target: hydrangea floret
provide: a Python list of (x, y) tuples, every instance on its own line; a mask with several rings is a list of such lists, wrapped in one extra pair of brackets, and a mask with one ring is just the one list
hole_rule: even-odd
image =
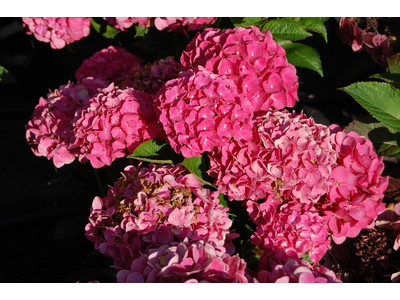
[(254, 111), (267, 111), (271, 106), (278, 110), (287, 107), (293, 107), (298, 99), (297, 93), (298, 87), (298, 80), (295, 67), (287, 61), (285, 50), (273, 40), (271, 32), (267, 29), (262, 33), (257, 27), (251, 26), (247, 28), (237, 27), (220, 33), (220, 29), (207, 28), (196, 36), (186, 48), (181, 57), (181, 62), (184, 67), (191, 68), (202, 66), (207, 70), (216, 74), (226, 76), (235, 82), (240, 95), (247, 97), (252, 103)]
[(148, 27), (151, 18), (149, 17), (103, 17), (103, 19), (107, 21), (116, 28), (121, 30), (122, 31), (126, 31), (134, 24), (138, 24), (138, 26), (143, 27)]
[(43, 42), (50, 43), (50, 46), (54, 49), (60, 49), (71, 43), (88, 36), (90, 32), (90, 17), (23, 17), (22, 21), (28, 35), (34, 35), (36, 39)]
[(158, 17), (154, 19), (154, 24), (157, 29), (161, 31), (167, 29), (171, 31), (185, 32), (185, 30), (192, 31), (196, 30), (200, 30), (204, 25), (211, 25), (215, 23), (218, 17)]
[(181, 242), (173, 242), (170, 244), (164, 244), (157, 248), (147, 248), (141, 256), (132, 261), (130, 269), (126, 270), (120, 270), (117, 274), (117, 279), (119, 283), (177, 283), (181, 282), (190, 283), (247, 283), (246, 273), (246, 262), (237, 255), (232, 256), (227, 253), (222, 254), (215, 249), (213, 245), (202, 240), (192, 241), (186, 238)]
[(141, 256), (141, 252), (150, 247), (154, 249), (166, 244), (168, 249), (172, 243), (182, 241), (186, 238), (190, 241), (196, 241), (203, 240), (211, 244), (216, 252), (221, 254), (226, 253), (225, 242), (229, 242), (228, 232), (232, 222), (226, 213), (228, 209), (219, 204), (218, 193), (203, 188), (199, 180), (180, 165), (151, 165), (147, 167), (141, 167), (129, 166), (125, 168), (123, 176), (110, 188), (106, 197), (102, 199), (98, 196), (94, 198), (88, 223), (86, 227), (86, 237), (95, 243), (95, 248), (105, 255), (114, 258), (114, 268), (130, 270), (132, 261)]

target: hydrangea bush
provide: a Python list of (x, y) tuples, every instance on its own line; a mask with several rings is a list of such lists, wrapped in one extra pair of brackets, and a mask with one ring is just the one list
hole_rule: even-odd
[[(122, 34), (131, 32), (134, 24), (138, 33), (152, 29), (182, 32), (197, 31), (178, 55), (146, 61), (123, 47), (111, 46), (100, 50), (84, 61), (75, 74), (75, 80), (61, 86), (40, 99), (26, 128), (26, 138), (34, 154), (50, 158), (58, 169), (77, 160), (81, 164), (89, 163), (95, 169), (113, 167), (116, 160), (125, 163), (105, 194), (94, 197), (85, 231), (86, 236), (100, 253), (112, 259), (117, 282), (251, 282), (255, 283), (288, 282), (341, 282), (340, 276), (323, 265), (329, 249), (359, 235), (361, 231), (373, 229), (376, 225), (390, 227), (398, 233), (398, 207), (385, 214), (384, 193), (389, 184), (389, 176), (382, 176), (385, 168), (382, 156), (367, 135), (333, 125), (320, 124), (301, 111), (290, 110), (298, 101), (299, 79), (292, 54), (285, 50), (285, 44), (268, 29), (270, 23), (261, 18), (223, 30), (211, 27), (218, 18), (102, 18)], [(60, 48), (89, 34), (89, 18), (23, 18), (25, 26), (39, 41), (50, 42), (52, 48)], [(384, 39), (361, 32), (350, 18), (341, 18), (341, 38), (356, 51), (365, 48), (378, 63), (392, 54), (387, 48)], [(398, 234), (394, 248), (399, 248)]]

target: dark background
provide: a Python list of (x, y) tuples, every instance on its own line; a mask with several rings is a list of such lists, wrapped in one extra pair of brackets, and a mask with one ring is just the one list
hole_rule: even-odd
[[(46, 98), (48, 92), (74, 79), (75, 72), (83, 62), (97, 51), (112, 45), (122, 46), (149, 62), (174, 54), (177, 61), (180, 56), (170, 43), (171, 36), (184, 47), (195, 33), (186, 37), (182, 34), (158, 32), (151, 28), (157, 42), (140, 38), (133, 39), (133, 34), (125, 33), (116, 40), (106, 39), (92, 28), (90, 35), (59, 50), (52, 49), (49, 44), (37, 41), (34, 37), (26, 34), (20, 18), (0, 18), (0, 66), (7, 68), (17, 81), (11, 84), (0, 83), (0, 254), (0, 282), (69, 282), (97, 280), (101, 282), (115, 282), (115, 273), (109, 266), (113, 263), (94, 250), (93, 244), (83, 235), (93, 197), (101, 193), (94, 174), (88, 166), (82, 166), (77, 163), (65, 166), (56, 172), (52, 162), (43, 157), (35, 157), (26, 142), (24, 126), (29, 120), (41, 96)], [(321, 57), (324, 74), (323, 79), (314, 71), (298, 68), (300, 101), (295, 108), (296, 112), (303, 110), (318, 122), (328, 125), (334, 123), (343, 127), (366, 112), (350, 97), (337, 89), (360, 80), (368, 80), (368, 76), (385, 70), (373, 63), (367, 52), (355, 53), (338, 38), (338, 21), (332, 18), (326, 23), (328, 30), (328, 43), (318, 34), (301, 42), (314, 47)], [(98, 171), (105, 190), (110, 183), (105, 169)], [(159, 49), (152, 52), (148, 48)]]

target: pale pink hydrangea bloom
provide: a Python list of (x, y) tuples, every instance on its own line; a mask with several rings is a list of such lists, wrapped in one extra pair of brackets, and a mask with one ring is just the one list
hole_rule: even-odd
[(89, 35), (90, 31), (90, 17), (22, 17), (23, 25), (26, 29), (28, 35), (33, 34), (37, 40), (44, 42), (50, 43), (50, 46), (54, 49), (60, 49), (71, 43)]
[(380, 157), (374, 152), (372, 142), (354, 132), (345, 132), (336, 125), (330, 125), (331, 137), (331, 143), (335, 148), (338, 157), (337, 162), (338, 166), (334, 168), (329, 178), (333, 182), (326, 196), (326, 203), (321, 203), (319, 210), (323, 212), (331, 234), (336, 244), (342, 244), (347, 237), (356, 237), (363, 228), (368, 229), (374, 227), (377, 215), (385, 210), (385, 205), (382, 201), (384, 195), (383, 193), (388, 185), (389, 176), (383, 177), (381, 175), (384, 169), (383, 157)]
[(160, 119), (172, 147), (177, 153), (181, 152), (184, 157), (200, 156), (204, 152), (225, 144), (233, 138), (248, 140), (252, 140), (252, 123), (253, 113), (252, 106), (248, 99), (239, 95), (234, 84), (222, 76), (211, 73), (203, 69), (196, 72), (190, 70), (181, 73), (179, 78), (167, 82), (162, 88), (157, 99), (160, 112)]
[(215, 23), (218, 17), (158, 17), (154, 19), (154, 24), (157, 29), (161, 31), (162, 30), (168, 29), (169, 32), (175, 30), (181, 32), (185, 32), (185, 30), (192, 31), (196, 30), (200, 30), (204, 25), (211, 25)]
[(260, 114), (254, 118), (253, 138), (249, 141), (242, 141), (234, 139), (229, 143), (209, 153), (210, 163), (208, 174), (215, 179), (215, 183), (218, 187), (219, 192), (229, 196), (229, 200), (242, 200), (249, 199), (255, 201), (270, 196), (284, 200), (295, 199), (302, 203), (315, 203), (328, 192), (330, 184), (329, 177), (332, 171), (332, 167), (336, 165), (336, 153), (330, 143), (330, 132), (327, 126), (315, 123), (312, 118), (308, 118), (304, 113), (270, 110), (265, 114)]
[(139, 27), (147, 27), (149, 24), (151, 18), (149, 17), (103, 17), (103, 19), (107, 21), (116, 28), (121, 30), (122, 31), (127, 31), (132, 25), (137, 23)]
[(56, 89), (48, 94), (47, 99), (41, 97), (38, 104), (35, 108), (32, 118), (26, 125), (26, 138), (29, 145), (36, 156), (43, 156), (53, 160), (54, 165), (59, 168), (66, 164), (71, 164), (80, 153), (80, 148), (74, 145), (74, 116), (84, 109), (88, 104), (90, 99), (98, 93), (100, 88), (104, 88), (108, 85), (100, 79), (86, 78), (75, 84), (71, 82)]
[(246, 262), (237, 255), (232, 256), (227, 253), (222, 254), (217, 251), (213, 245), (203, 240), (195, 241), (189, 241), (186, 237), (183, 242), (174, 242), (170, 244), (165, 244), (155, 248), (148, 248), (137, 258), (132, 261), (129, 269), (119, 271), (117, 274), (118, 283), (195, 283), (199, 282), (204, 283), (247, 283), (246, 272)]
[(286, 107), (293, 107), (298, 99), (297, 93), (298, 87), (298, 80), (295, 67), (287, 61), (285, 50), (273, 40), (271, 32), (267, 30), (262, 33), (254, 25), (247, 28), (237, 27), (220, 33), (220, 29), (207, 28), (193, 39), (181, 56), (181, 62), (184, 67), (193, 68), (201, 65), (213, 73), (226, 76), (235, 82), (238, 88), (238, 92), (251, 100), (254, 111), (265, 111), (272, 107), (279, 109)]
[(159, 247), (164, 244), (169, 246), (173, 242), (179, 242), (187, 238), (191, 241), (203, 240), (211, 244), (217, 253), (223, 254), (227, 251), (224, 246), (232, 223), (227, 214), (228, 209), (219, 204), (218, 193), (203, 188), (199, 180), (180, 165), (172, 165), (158, 166), (150, 164), (149, 168), (129, 166), (125, 168), (123, 176), (108, 190), (108, 196), (104, 198), (96, 197), (93, 201), (89, 222), (86, 227), (86, 237), (95, 243), (95, 248), (105, 255), (114, 258), (114, 267), (119, 270), (124, 269), (130, 269), (132, 261), (141, 256), (141, 251), (145, 251), (148, 247)]
[(75, 77), (79, 80), (86, 77), (100, 78), (110, 83), (113, 82), (117, 85), (123, 88), (132, 85), (132, 79), (136, 73), (142, 70), (144, 66), (143, 60), (136, 56), (128, 52), (123, 48), (111, 46), (96, 52), (93, 56), (85, 60), (75, 73)]
[(79, 158), (82, 163), (88, 160), (94, 168), (99, 168), (105, 165), (110, 165), (115, 159), (123, 157), (133, 152), (141, 143), (155, 138), (163, 140), (165, 139), (163, 130), (158, 121), (152, 105), (152, 97), (144, 92), (132, 89), (133, 88), (120, 89), (112, 83), (107, 87), (101, 90), (101, 92), (89, 100), (88, 104), (85, 108), (75, 115), (73, 133), (75, 137), (74, 143), (80, 150), (80, 154)]
[(259, 283), (342, 283), (342, 281), (336, 277), (335, 273), (322, 265), (318, 266), (313, 266), (304, 260), (296, 260), (290, 259), (283, 263), (278, 263), (265, 255), (263, 255), (260, 260), (259, 265), (259, 270), (254, 277), (254, 282)]
[[(267, 253), (284, 253), (287, 258), (298, 259), (307, 253), (311, 261), (316, 262), (320, 261), (325, 253), (330, 243), (329, 236), (324, 219), (312, 207), (293, 202), (289, 204), (284, 204), (280, 205), (280, 201), (272, 201), (269, 204), (265, 203), (260, 205), (253, 201), (248, 201), (250, 215), (257, 226), (256, 230), (251, 237), (251, 242)], [(258, 215), (254, 216), (256, 210), (260, 211)], [(258, 205), (257, 210), (253, 206)]]

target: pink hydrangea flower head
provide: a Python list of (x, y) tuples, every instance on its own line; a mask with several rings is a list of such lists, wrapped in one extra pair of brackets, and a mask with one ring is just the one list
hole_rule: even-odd
[(107, 21), (116, 28), (121, 30), (122, 31), (126, 31), (134, 24), (138, 24), (138, 26), (143, 27), (148, 27), (151, 18), (149, 17), (103, 17), (103, 19)]
[(239, 27), (222, 32), (218, 29), (206, 29), (202, 34), (198, 33), (182, 54), (181, 59), (183, 67), (194, 68), (202, 66), (213, 73), (226, 76), (234, 81), (238, 88), (238, 93), (245, 96), (251, 101), (254, 111), (266, 111), (271, 107), (278, 109), (286, 107), (293, 107), (298, 99), (297, 93), (298, 87), (298, 80), (295, 67), (287, 61), (285, 50), (273, 40), (271, 32), (268, 30), (263, 33), (254, 25), (247, 28)]
[(384, 177), (380, 176), (384, 170), (383, 157), (379, 157), (373, 149), (372, 142), (354, 132), (345, 132), (336, 125), (331, 125), (331, 142), (335, 149), (338, 155), (337, 164), (330, 175), (330, 180), (333, 181), (326, 196), (325, 202), (320, 209), (325, 215), (324, 217), (327, 222), (329, 229), (335, 243), (340, 244), (348, 237), (356, 237), (362, 229), (374, 227), (378, 215), (385, 210), (385, 205), (382, 201), (384, 194), (383, 194), (388, 184), (388, 176)]
[(71, 164), (79, 154), (81, 149), (74, 144), (75, 137), (73, 132), (74, 124), (74, 116), (87, 107), (90, 98), (96, 95), (100, 89), (107, 86), (105, 82), (99, 79), (90, 78), (86, 78), (75, 84), (71, 83), (61, 86), (48, 94), (47, 99), (41, 97), (38, 104), (35, 108), (32, 118), (26, 125), (26, 139), (32, 150), (36, 156), (44, 156), (53, 160), (54, 165), (59, 168), (66, 164)]
[(154, 24), (157, 29), (161, 31), (167, 29), (169, 32), (174, 30), (182, 33), (186, 32), (186, 30), (190, 31), (199, 30), (205, 25), (211, 25), (215, 23), (217, 19), (216, 17), (158, 17), (154, 19)]
[(23, 17), (22, 20), (28, 35), (34, 35), (37, 40), (44, 42), (50, 43), (50, 46), (54, 49), (60, 49), (71, 43), (89, 35), (90, 31), (90, 17), (63, 17), (59, 18), (53, 17), (46, 18), (38, 17)]
[(173, 242), (170, 244), (164, 244), (157, 248), (148, 247), (141, 256), (132, 261), (129, 269), (120, 270), (117, 274), (117, 279), (119, 283), (162, 283), (205, 282), (211, 283), (215, 282), (222, 283), (244, 283), (248, 282), (246, 276), (246, 262), (237, 255), (231, 257), (228, 253), (220, 254), (216, 250), (213, 245), (202, 240), (196, 241), (190, 241), (186, 238), (181, 242)]
[(232, 139), (252, 140), (252, 124), (253, 112), (251, 104), (246, 97), (240, 97), (234, 84), (226, 78), (211, 73), (203, 69), (195, 72), (190, 70), (181, 73), (179, 78), (167, 82), (159, 92), (157, 101), (159, 109), (160, 119), (172, 147), (177, 153), (181, 152), (184, 157), (200, 156), (204, 152), (227, 143)]
[(341, 283), (342, 281), (336, 277), (334, 272), (321, 265), (317, 267), (313, 267), (306, 260), (296, 260), (290, 259), (284, 263), (278, 263), (264, 255), (260, 260), (259, 267), (259, 271), (254, 278), (254, 282), (265, 283)]
[(140, 72), (144, 66), (143, 60), (136, 56), (128, 52), (123, 48), (111, 46), (96, 52), (93, 56), (85, 60), (76, 72), (75, 77), (79, 80), (86, 77), (90, 77), (99, 78), (109, 82), (109, 83), (113, 82), (117, 85), (123, 88), (131, 85), (132, 83), (131, 78), (133, 78), (137, 72)]
[(158, 121), (152, 105), (152, 97), (144, 92), (132, 89), (133, 88), (120, 89), (112, 83), (106, 88), (102, 89), (100, 93), (95, 97), (91, 98), (86, 108), (75, 115), (73, 132), (75, 137), (75, 145), (80, 148), (80, 161), (89, 160), (93, 168), (99, 168), (105, 165), (110, 165), (115, 159), (123, 157), (132, 152), (143, 142), (153, 139), (165, 139), (162, 127), (158, 125)]
[(140, 256), (140, 251), (165, 245), (169, 248), (172, 242), (180, 242), (186, 238), (190, 241), (196, 241), (203, 240), (213, 246), (214, 251), (220, 254), (226, 253), (224, 246), (227, 234), (232, 223), (223, 207), (219, 204), (218, 193), (203, 188), (199, 180), (180, 165), (161, 165), (157, 166), (152, 164), (147, 168), (130, 166), (126, 167), (123, 176), (109, 190), (106, 198), (96, 197), (93, 201), (90, 217), (86, 229), (86, 237), (95, 243), (95, 248), (105, 255), (110, 256), (114, 259), (114, 267), (118, 269), (129, 269), (132, 261)]
[(156, 95), (162, 86), (169, 80), (177, 78), (179, 73), (183, 70), (182, 66), (179, 62), (175, 62), (173, 56), (168, 57), (160, 60), (153, 63), (149, 63), (145, 65), (142, 69), (136, 72), (131, 78), (127, 78), (124, 84), (138, 90), (144, 91), (152, 95)]
[(215, 179), (215, 183), (218, 187), (219, 192), (229, 196), (229, 200), (242, 200), (249, 199), (255, 201), (266, 198), (270, 195), (278, 199), (285, 200), (294, 199), (302, 203), (317, 203), (321, 197), (327, 193), (330, 185), (329, 177), (336, 162), (336, 154), (330, 143), (330, 132), (327, 126), (315, 123), (312, 118), (308, 118), (304, 113), (270, 110), (266, 113), (258, 115), (254, 118), (253, 137), (251, 141), (244, 141), (234, 140), (209, 154), (210, 162), (210, 168), (208, 174)]

